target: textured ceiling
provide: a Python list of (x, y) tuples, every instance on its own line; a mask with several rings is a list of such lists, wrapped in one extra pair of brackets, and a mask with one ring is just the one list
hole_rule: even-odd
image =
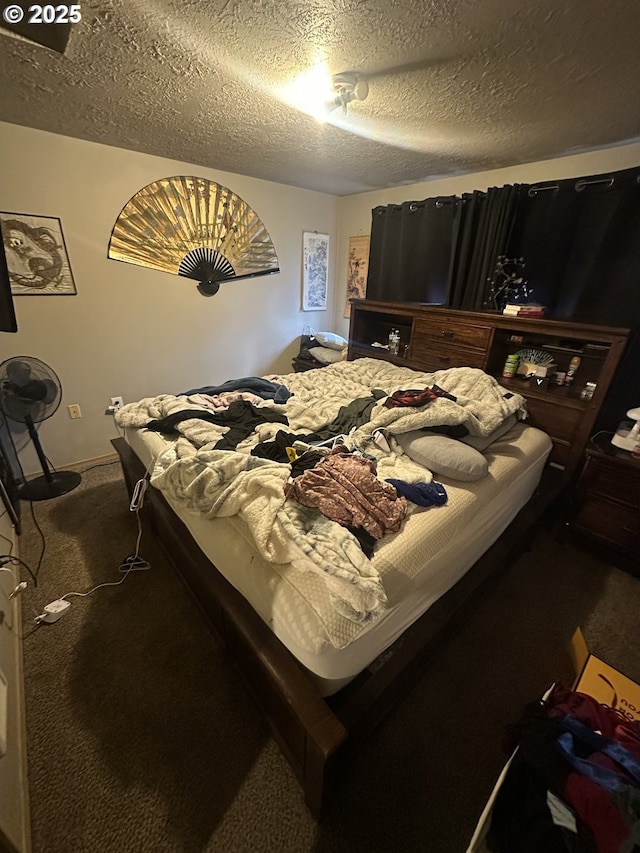
[[(640, 4), (626, 0), (536, 0), (535, 4), (506, 0), (436, 0), (430, 3), (383, 0), (81, 0), (82, 22), (74, 24), (64, 56), (0, 31), (0, 118), (6, 121), (219, 169), (341, 195), (554, 157), (640, 138)], [(370, 76), (368, 98), (331, 113), (329, 123), (322, 123), (285, 102), (281, 91), (293, 78), (324, 61), (331, 74), (351, 70)]]

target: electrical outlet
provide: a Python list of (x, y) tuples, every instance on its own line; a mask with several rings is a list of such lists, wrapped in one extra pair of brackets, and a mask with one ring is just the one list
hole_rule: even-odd
[(111, 407), (116, 411), (124, 405), (123, 399), (122, 395), (109, 398), (111, 399)]
[(69, 414), (71, 419), (77, 419), (82, 417), (80, 406), (77, 404), (72, 404), (67, 406)]

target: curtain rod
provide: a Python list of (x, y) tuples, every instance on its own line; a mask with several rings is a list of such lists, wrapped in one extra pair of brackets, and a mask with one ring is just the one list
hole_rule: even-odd
[[(615, 182), (615, 178), (611, 175), (606, 177), (594, 179), (581, 178), (576, 181), (574, 188), (577, 192), (583, 191), (587, 186), (605, 184), (609, 188), (613, 186)], [(559, 191), (559, 184), (551, 185), (535, 185), (529, 188), (528, 193), (530, 197), (537, 195), (539, 192), (550, 191), (556, 192)], [(640, 175), (637, 180), (640, 182)]]

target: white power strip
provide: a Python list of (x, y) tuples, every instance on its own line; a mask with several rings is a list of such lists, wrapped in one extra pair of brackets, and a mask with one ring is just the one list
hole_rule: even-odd
[(67, 612), (71, 605), (72, 604), (64, 599), (58, 599), (45, 606), (43, 613), (37, 617), (35, 621), (38, 622), (53, 623), (57, 621)]

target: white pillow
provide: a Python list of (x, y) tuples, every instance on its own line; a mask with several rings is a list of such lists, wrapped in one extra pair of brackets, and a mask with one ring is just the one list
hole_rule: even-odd
[(340, 361), (342, 357), (342, 353), (339, 351), (334, 349), (330, 349), (323, 346), (312, 347), (307, 351), (316, 359), (323, 364), (332, 364)]
[(339, 335), (328, 332), (315, 332), (315, 338), (318, 343), (325, 347), (335, 350), (341, 350), (349, 343), (346, 339)]
[(485, 476), (488, 472), (488, 461), (478, 450), (448, 436), (435, 434), (425, 434), (421, 429), (395, 435), (396, 440), (411, 459), (437, 475), (460, 481), (475, 481)]

